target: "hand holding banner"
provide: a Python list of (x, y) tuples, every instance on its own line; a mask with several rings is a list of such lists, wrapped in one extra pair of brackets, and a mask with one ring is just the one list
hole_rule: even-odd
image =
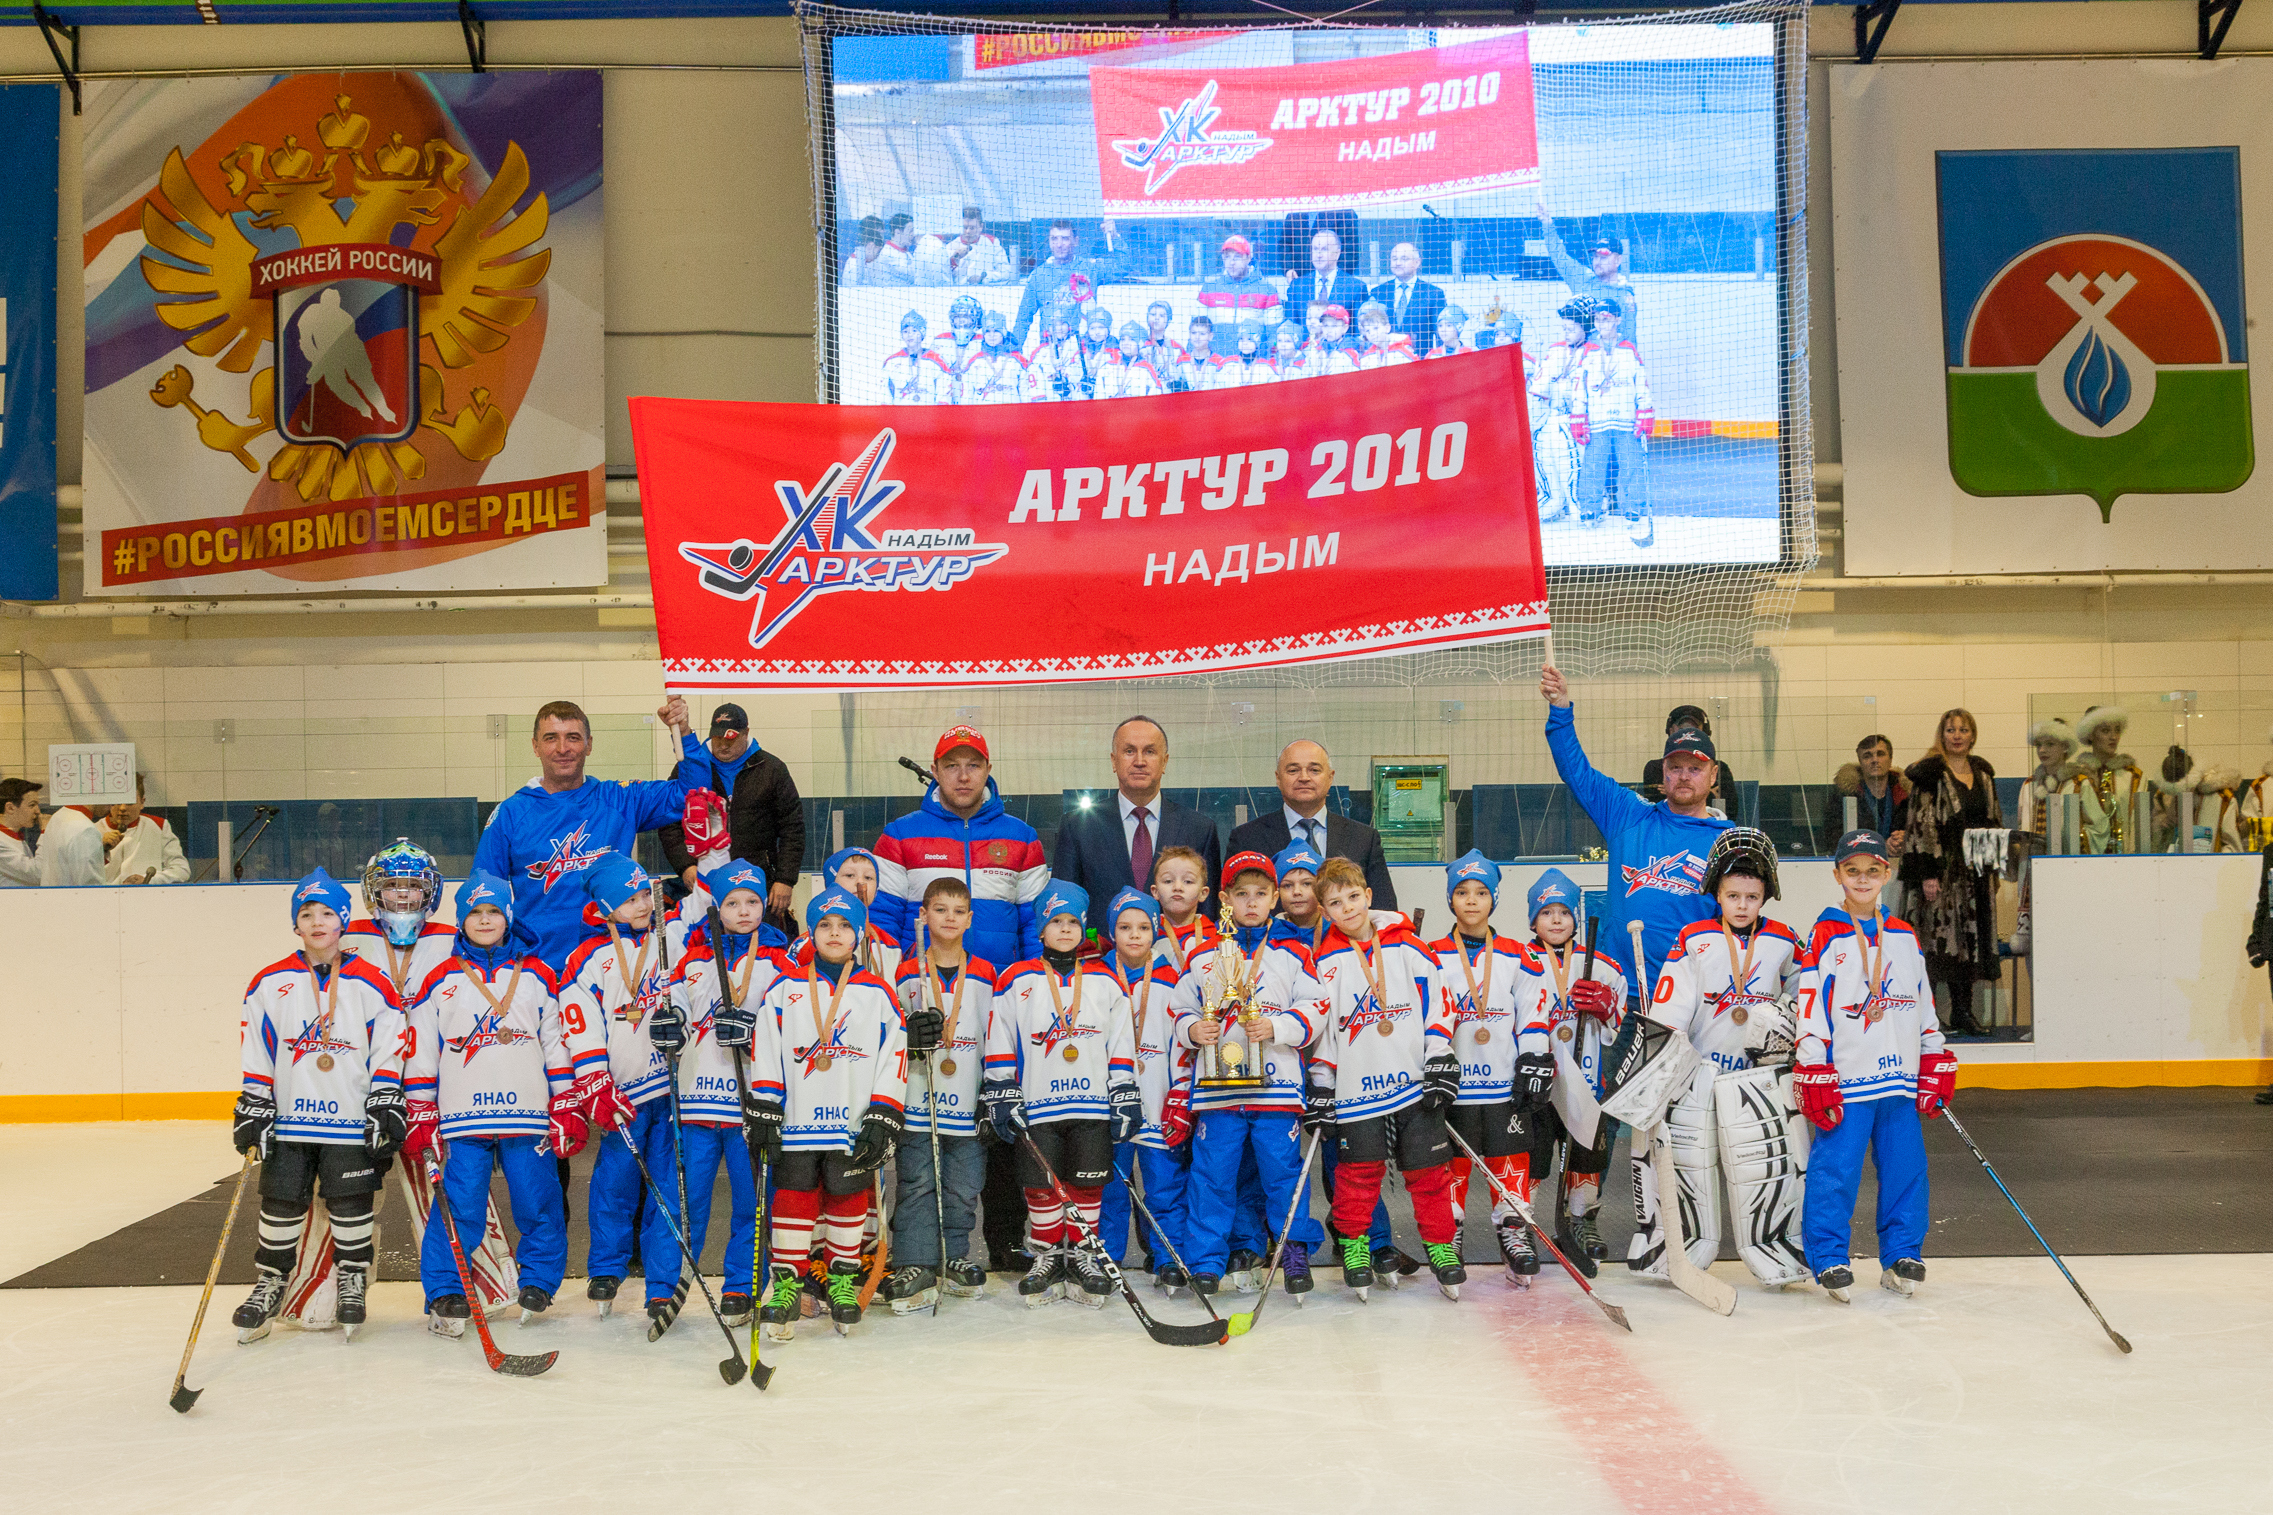
[[(1475, 644), (1545, 634), (1547, 610), (1519, 347), (1304, 382), (1300, 407), (1264, 387), (1093, 404), (908, 407), (789, 405), (640, 398), (630, 401), (667, 686), (680, 689), (866, 689), (1062, 682), (1257, 668)], [(923, 592), (927, 598), (904, 604), (878, 596)]]

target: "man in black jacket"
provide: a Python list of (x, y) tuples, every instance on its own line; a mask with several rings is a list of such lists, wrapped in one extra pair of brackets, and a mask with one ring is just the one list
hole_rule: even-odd
[[(683, 739), (684, 755), (673, 776), (690, 786), (700, 785), (727, 797), (732, 855), (763, 868), (770, 883), (766, 912), (779, 926), (786, 919), (805, 848), (805, 823), (800, 796), (786, 764), (754, 743), (743, 707), (729, 702), (714, 711), (707, 742), (689, 733)], [(695, 861), (685, 844), (682, 825), (674, 823), (658, 830), (665, 857), (690, 890), (695, 887)]]
[(1207, 882), (1211, 892), (1218, 886), (1222, 855), (1214, 824), (1202, 814), (1161, 797), (1161, 787), (1169, 760), (1168, 739), (1158, 721), (1136, 714), (1115, 727), (1108, 752), (1118, 787), (1111, 806), (1071, 811), (1062, 821), (1051, 854), (1052, 877), (1081, 886), (1090, 897), (1089, 924), (1108, 935), (1112, 926), (1106, 914), (1112, 897), (1125, 886), (1149, 890), (1151, 859), (1170, 846), (1191, 846), (1205, 858)]
[(1317, 742), (1298, 739), (1281, 751), (1275, 775), (1283, 802), (1279, 809), (1260, 814), (1230, 833), (1229, 854), (1254, 851), (1273, 858), (1298, 837), (1324, 857), (1342, 857), (1358, 863), (1364, 872), (1377, 909), (1394, 910), (1398, 908), (1379, 833), (1368, 825), (1327, 811), (1326, 804), (1335, 775), (1328, 752)]

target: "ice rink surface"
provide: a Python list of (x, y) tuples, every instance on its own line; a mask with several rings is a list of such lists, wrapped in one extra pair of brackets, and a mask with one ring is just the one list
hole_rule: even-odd
[[(1644, 1512), (2232, 1512), (2273, 1510), (2267, 1360), (2273, 1356), (2273, 1258), (2085, 1257), (2077, 1273), (2136, 1353), (2120, 1357), (2044, 1258), (1931, 1260), (1928, 1284), (1907, 1302), (1867, 1285), (1841, 1308), (1810, 1288), (1772, 1296), (1723, 1263), (1741, 1301), (1725, 1320), (1661, 1286), (1606, 1268), (1599, 1286), (1632, 1316), (1633, 1335), (1617, 1332), (1556, 1272), (1521, 1293), (1480, 1267), (1456, 1304), (1423, 1281), (1357, 1303), (1327, 1270), (1304, 1308), (1276, 1296), (1253, 1334), (1221, 1347), (1173, 1350), (1148, 1341), (1122, 1302), (1023, 1309), (1000, 1274), (986, 1300), (945, 1299), (937, 1319), (874, 1310), (848, 1339), (805, 1321), (793, 1343), (766, 1345), (778, 1371), (767, 1393), (719, 1381), (725, 1343), (699, 1303), (652, 1346), (634, 1314), (599, 1319), (573, 1279), (540, 1325), (497, 1324), (506, 1352), (560, 1351), (554, 1370), (532, 1381), (491, 1375), (472, 1336), (449, 1343), (425, 1332), (414, 1285), (375, 1285), (371, 1322), (353, 1343), (280, 1325), (265, 1342), (239, 1347), (225, 1318), (244, 1290), (218, 1292), (189, 1382), (207, 1392), (187, 1416), (164, 1403), (198, 1295), (195, 1287), (0, 1291), (0, 1485), (8, 1511), (272, 1511), (295, 1503), (346, 1511), (500, 1506), (568, 1510), (801, 1508), (811, 1510), (1099, 1509)], [(27, 1267), (115, 1229), (123, 1187), (185, 1192), (152, 1177), (165, 1151), (196, 1150), (194, 1185), (211, 1180), (211, 1127), (0, 1128), (1, 1256)], [(1144, 1287), (1149, 1308), (1180, 1323), (1202, 1312)]]

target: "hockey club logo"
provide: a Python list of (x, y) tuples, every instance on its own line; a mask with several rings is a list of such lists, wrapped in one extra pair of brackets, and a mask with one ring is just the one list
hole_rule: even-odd
[(1983, 496), (2085, 494), (2110, 518), (2114, 500), (2125, 493), (2219, 493), (2237, 489), (2254, 471), (2242, 267), (2238, 151), (2231, 147), (2147, 151), (1944, 152), (1938, 158), (1950, 469), (1955, 483)]
[(617, 1007), (613, 1013), (616, 1019), (636, 1029), (648, 1016), (668, 999), (667, 991), (658, 975), (651, 974), (647, 983), (641, 986), (638, 992)]
[(1243, 165), (1273, 146), (1273, 139), (1245, 130), (1213, 130), (1223, 110), (1214, 104), (1219, 85), (1211, 79), (1196, 96), (1181, 101), (1174, 109), (1160, 108), (1161, 130), (1158, 136), (1116, 139), (1111, 144), (1124, 168), (1145, 173), (1144, 194), (1151, 196), (1181, 169), (1188, 167)]
[(1511, 1008), (1495, 1008), (1487, 1003), (1479, 1007), (1474, 994), (1455, 992), (1454, 997), (1455, 1021), (1460, 1024), (1479, 1024), (1512, 1018), (1513, 1012)]
[(433, 254), (381, 244), (346, 243), (297, 249), (255, 260), (249, 269), (253, 293), (271, 295), (277, 359), (275, 425), (287, 442), (350, 449), (361, 444), (406, 442), (421, 424), (418, 358), (420, 297), (440, 295), (440, 259)]
[(1361, 1034), (1368, 1029), (1378, 1027), (1383, 1035), (1412, 1007), (1395, 1005), (1384, 1006), (1375, 994), (1369, 990), (1360, 996), (1349, 1013), (1339, 1022), (1338, 1031), (1346, 1038)]
[(476, 1054), (489, 1047), (509, 1047), (519, 1042), (536, 1040), (534, 1034), (522, 1031), (506, 1023), (502, 1009), (478, 1013), (472, 1026), (462, 1038), (444, 1041), (445, 1049), (462, 1053), (462, 1065), (469, 1065)]
[(1698, 894), (1705, 870), (1704, 862), (1693, 854), (1677, 853), (1660, 857), (1652, 857), (1646, 867), (1620, 866), (1626, 894), (1629, 898), (1647, 888), (1678, 895)]
[(896, 442), (896, 432), (886, 427), (865, 446), (851, 464), (833, 463), (809, 492), (796, 480), (776, 480), (775, 491), (788, 523), (765, 546), (745, 537), (727, 543), (680, 543), (679, 555), (699, 568), (702, 588), (730, 599), (755, 601), (748, 643), (762, 648), (819, 595), (848, 590), (879, 592), (946, 590), (1008, 553), (1007, 544), (979, 544), (969, 528), (879, 531), (874, 522), (905, 491), (905, 482), (885, 479), (882, 472)]
[(1090, 1038), (1103, 1034), (1099, 1029), (1080, 1025), (1053, 1025), (1028, 1035), (1028, 1042), (1039, 1049), (1039, 1055), (1045, 1059), (1056, 1053), (1059, 1046), (1080, 1039)]
[(801, 1063), (804, 1076), (811, 1077), (817, 1072), (826, 1072), (837, 1059), (866, 1060), (870, 1055), (867, 1051), (845, 1044), (842, 1039), (844, 1028), (840, 1026), (830, 1031), (825, 1041), (818, 1038), (804, 1047), (792, 1047), (791, 1055)]
[[(298, 1036), (288, 1039), (285, 1044), (293, 1051), (292, 1061), (296, 1065), (308, 1056), (354, 1051), (353, 1043), (332, 1036), (335, 1012), (327, 1007), (322, 1014), (306, 1025)], [(327, 1060), (320, 1065), (328, 1070), (329, 1064)]]
[(542, 892), (547, 893), (563, 877), (586, 870), (613, 849), (605, 846), (587, 847), (588, 826), (580, 825), (567, 835), (554, 841), (549, 855), (546, 859), (526, 865), (525, 872), (529, 878), (543, 880)]

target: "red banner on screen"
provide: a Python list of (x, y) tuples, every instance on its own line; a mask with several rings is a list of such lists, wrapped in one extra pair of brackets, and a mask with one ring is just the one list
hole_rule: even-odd
[(1545, 633), (1547, 609), (1519, 349), (1513, 347), (1303, 382), (1299, 405), (1269, 386), (1115, 401), (1034, 406), (852, 407), (634, 398), (630, 405), (666, 684), (676, 689), (870, 689), (1063, 682), (1270, 667), (1507, 640)]
[(1516, 33), (1457, 46), (1295, 67), (1192, 71), (1098, 67), (1089, 71), (1105, 214), (1276, 214), (1300, 209), (1410, 201), (1539, 183), (1539, 159), (1527, 35)]

